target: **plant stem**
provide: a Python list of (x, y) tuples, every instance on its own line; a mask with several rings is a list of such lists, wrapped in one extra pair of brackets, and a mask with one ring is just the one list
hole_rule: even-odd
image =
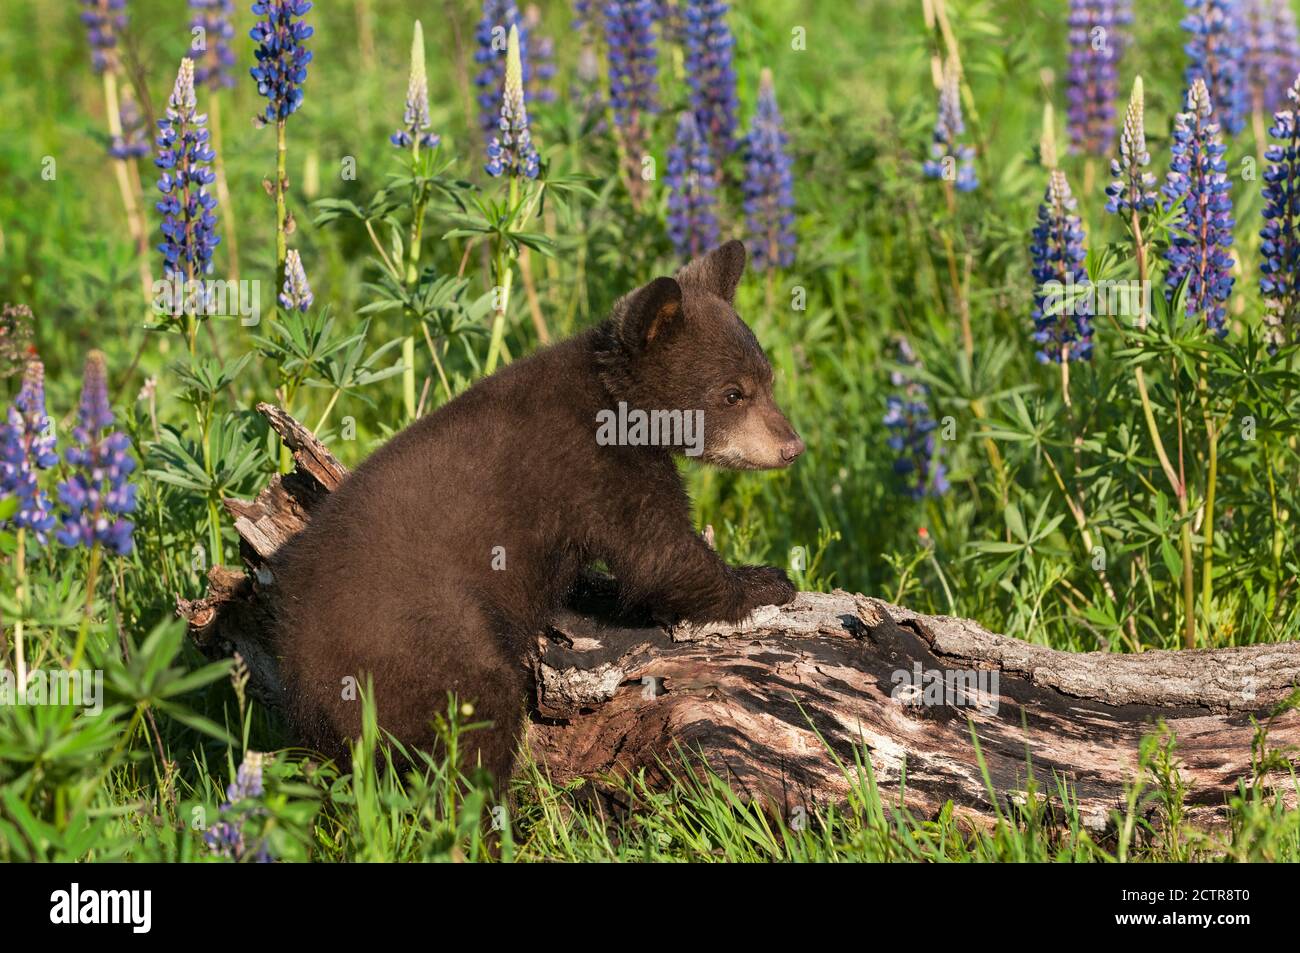
[[(494, 266), (494, 280), (498, 293), (498, 307), (495, 311), (488, 354), (485, 364), (485, 376), (494, 372), (502, 349), (504, 336), (506, 315), (508, 308), (513, 271), (510, 265), (506, 242), (503, 238), (499, 240)], [(519, 183), (517, 176), (510, 176), (509, 207), (512, 214), (517, 204)]]
[(83, 615), (73, 653), (68, 669), (72, 671), (77, 670), (83, 656), (88, 636), (94, 601), (95, 587), (102, 556), (101, 546), (97, 542), (91, 545), (90, 556), (90, 562), (86, 578), (86, 599)]
[(26, 553), (26, 528), (20, 527), (17, 531), (16, 550), (14, 560), (16, 580), (17, 616), (14, 627), (15, 647), (15, 670), (17, 677), (17, 684), (20, 690), (25, 687), (27, 678), (23, 628), (24, 624), (26, 577), (25, 557)]

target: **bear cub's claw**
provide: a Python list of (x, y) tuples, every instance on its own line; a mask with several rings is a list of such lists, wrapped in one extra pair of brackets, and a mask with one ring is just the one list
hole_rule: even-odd
[(797, 591), (784, 570), (776, 567), (752, 565), (737, 568), (745, 587), (749, 612), (758, 606), (769, 605), (782, 606), (794, 601)]

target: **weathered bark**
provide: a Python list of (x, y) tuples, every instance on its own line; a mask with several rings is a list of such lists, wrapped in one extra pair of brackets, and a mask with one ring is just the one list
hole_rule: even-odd
[[(537, 692), (528, 743), (556, 780), (647, 768), (653, 778), (680, 750), (700, 755), (741, 793), (781, 810), (844, 800), (860, 773), (854, 761), (867, 757), (882, 793), (920, 816), (932, 816), (950, 799), (959, 815), (981, 824), (1024, 799), (1031, 771), (1038, 796), (1059, 807), (1064, 781), (1088, 826), (1101, 829), (1124, 804), (1125, 788), (1138, 774), (1138, 745), (1164, 723), (1177, 739), (1176, 757), (1193, 822), (1215, 823), (1238, 783), (1275, 785), (1292, 804), (1295, 792), (1286, 773), (1257, 774), (1254, 744), (1260, 724), (1268, 727), (1268, 747), (1292, 760), (1300, 737), (1300, 715), (1289, 709), (1271, 716), (1300, 682), (1300, 642), (1203, 651), (1154, 651), (1129, 655), (1061, 652), (988, 632), (969, 620), (921, 615), (864, 595), (801, 593), (792, 605), (762, 609), (743, 624), (665, 627), (616, 619), (609, 582), (592, 578), (538, 641)], [(229, 501), (248, 572), (215, 567), (204, 599), (179, 603), (196, 644), (211, 657), (239, 652), (251, 669), (250, 691), (267, 705), (278, 706), (281, 690), (267, 630), (274, 613), (274, 585), (262, 561), (304, 525), (314, 504), (337, 485), (347, 472), (313, 436), (277, 407), (258, 406), (295, 455), (296, 472), (276, 479), (253, 502)], [(959, 680), (937, 694), (934, 680), (918, 672)]]

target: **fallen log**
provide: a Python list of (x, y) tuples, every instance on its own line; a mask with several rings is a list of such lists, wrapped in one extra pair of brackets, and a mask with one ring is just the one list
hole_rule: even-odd
[[(867, 762), (886, 800), (927, 818), (951, 801), (957, 815), (981, 826), (1022, 804), (1033, 777), (1035, 796), (1059, 810), (1064, 788), (1088, 827), (1104, 831), (1139, 772), (1139, 745), (1163, 726), (1176, 738), (1176, 765), (1187, 790), (1187, 820), (1209, 826), (1222, 820), (1227, 801), (1241, 783), (1274, 789), (1293, 807), (1297, 793), (1285, 766), (1295, 766), (1300, 715), (1287, 703), (1300, 679), (1300, 642), (1225, 649), (1127, 654), (1061, 652), (989, 632), (970, 620), (923, 615), (861, 594), (803, 592), (788, 607), (766, 607), (741, 624), (671, 627), (617, 616), (610, 582), (593, 576), (580, 585), (571, 604), (538, 639), (535, 700), (527, 743), (556, 781), (646, 769), (653, 780), (682, 750), (702, 757), (742, 795), (787, 812), (844, 800), (862, 779), (858, 764)], [(251, 696), (276, 709), (283, 699), (275, 656), (266, 636), (275, 612), (275, 588), (264, 561), (308, 521), (313, 506), (346, 476), (346, 470), (310, 432), (276, 406), (257, 407), (293, 453), (296, 469), (277, 478), (252, 501), (228, 500), (246, 569), (212, 568), (205, 597), (177, 602), (195, 644), (210, 658), (240, 654), (249, 669)], [(1260, 729), (1282, 761), (1261, 770)]]

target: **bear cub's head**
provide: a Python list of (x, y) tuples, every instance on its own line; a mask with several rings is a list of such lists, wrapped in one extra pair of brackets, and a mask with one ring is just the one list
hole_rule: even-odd
[(788, 466), (806, 447), (772, 397), (773, 371), (757, 339), (733, 308), (735, 293), (745, 267), (746, 253), (742, 242), (732, 240), (681, 268), (674, 277), (659, 277), (618, 301), (608, 327), (608, 347), (602, 357), (602, 377), (612, 397), (651, 414), (657, 411), (690, 413), (703, 427), (702, 447), (692, 453), (711, 463), (733, 469), (768, 469)]

